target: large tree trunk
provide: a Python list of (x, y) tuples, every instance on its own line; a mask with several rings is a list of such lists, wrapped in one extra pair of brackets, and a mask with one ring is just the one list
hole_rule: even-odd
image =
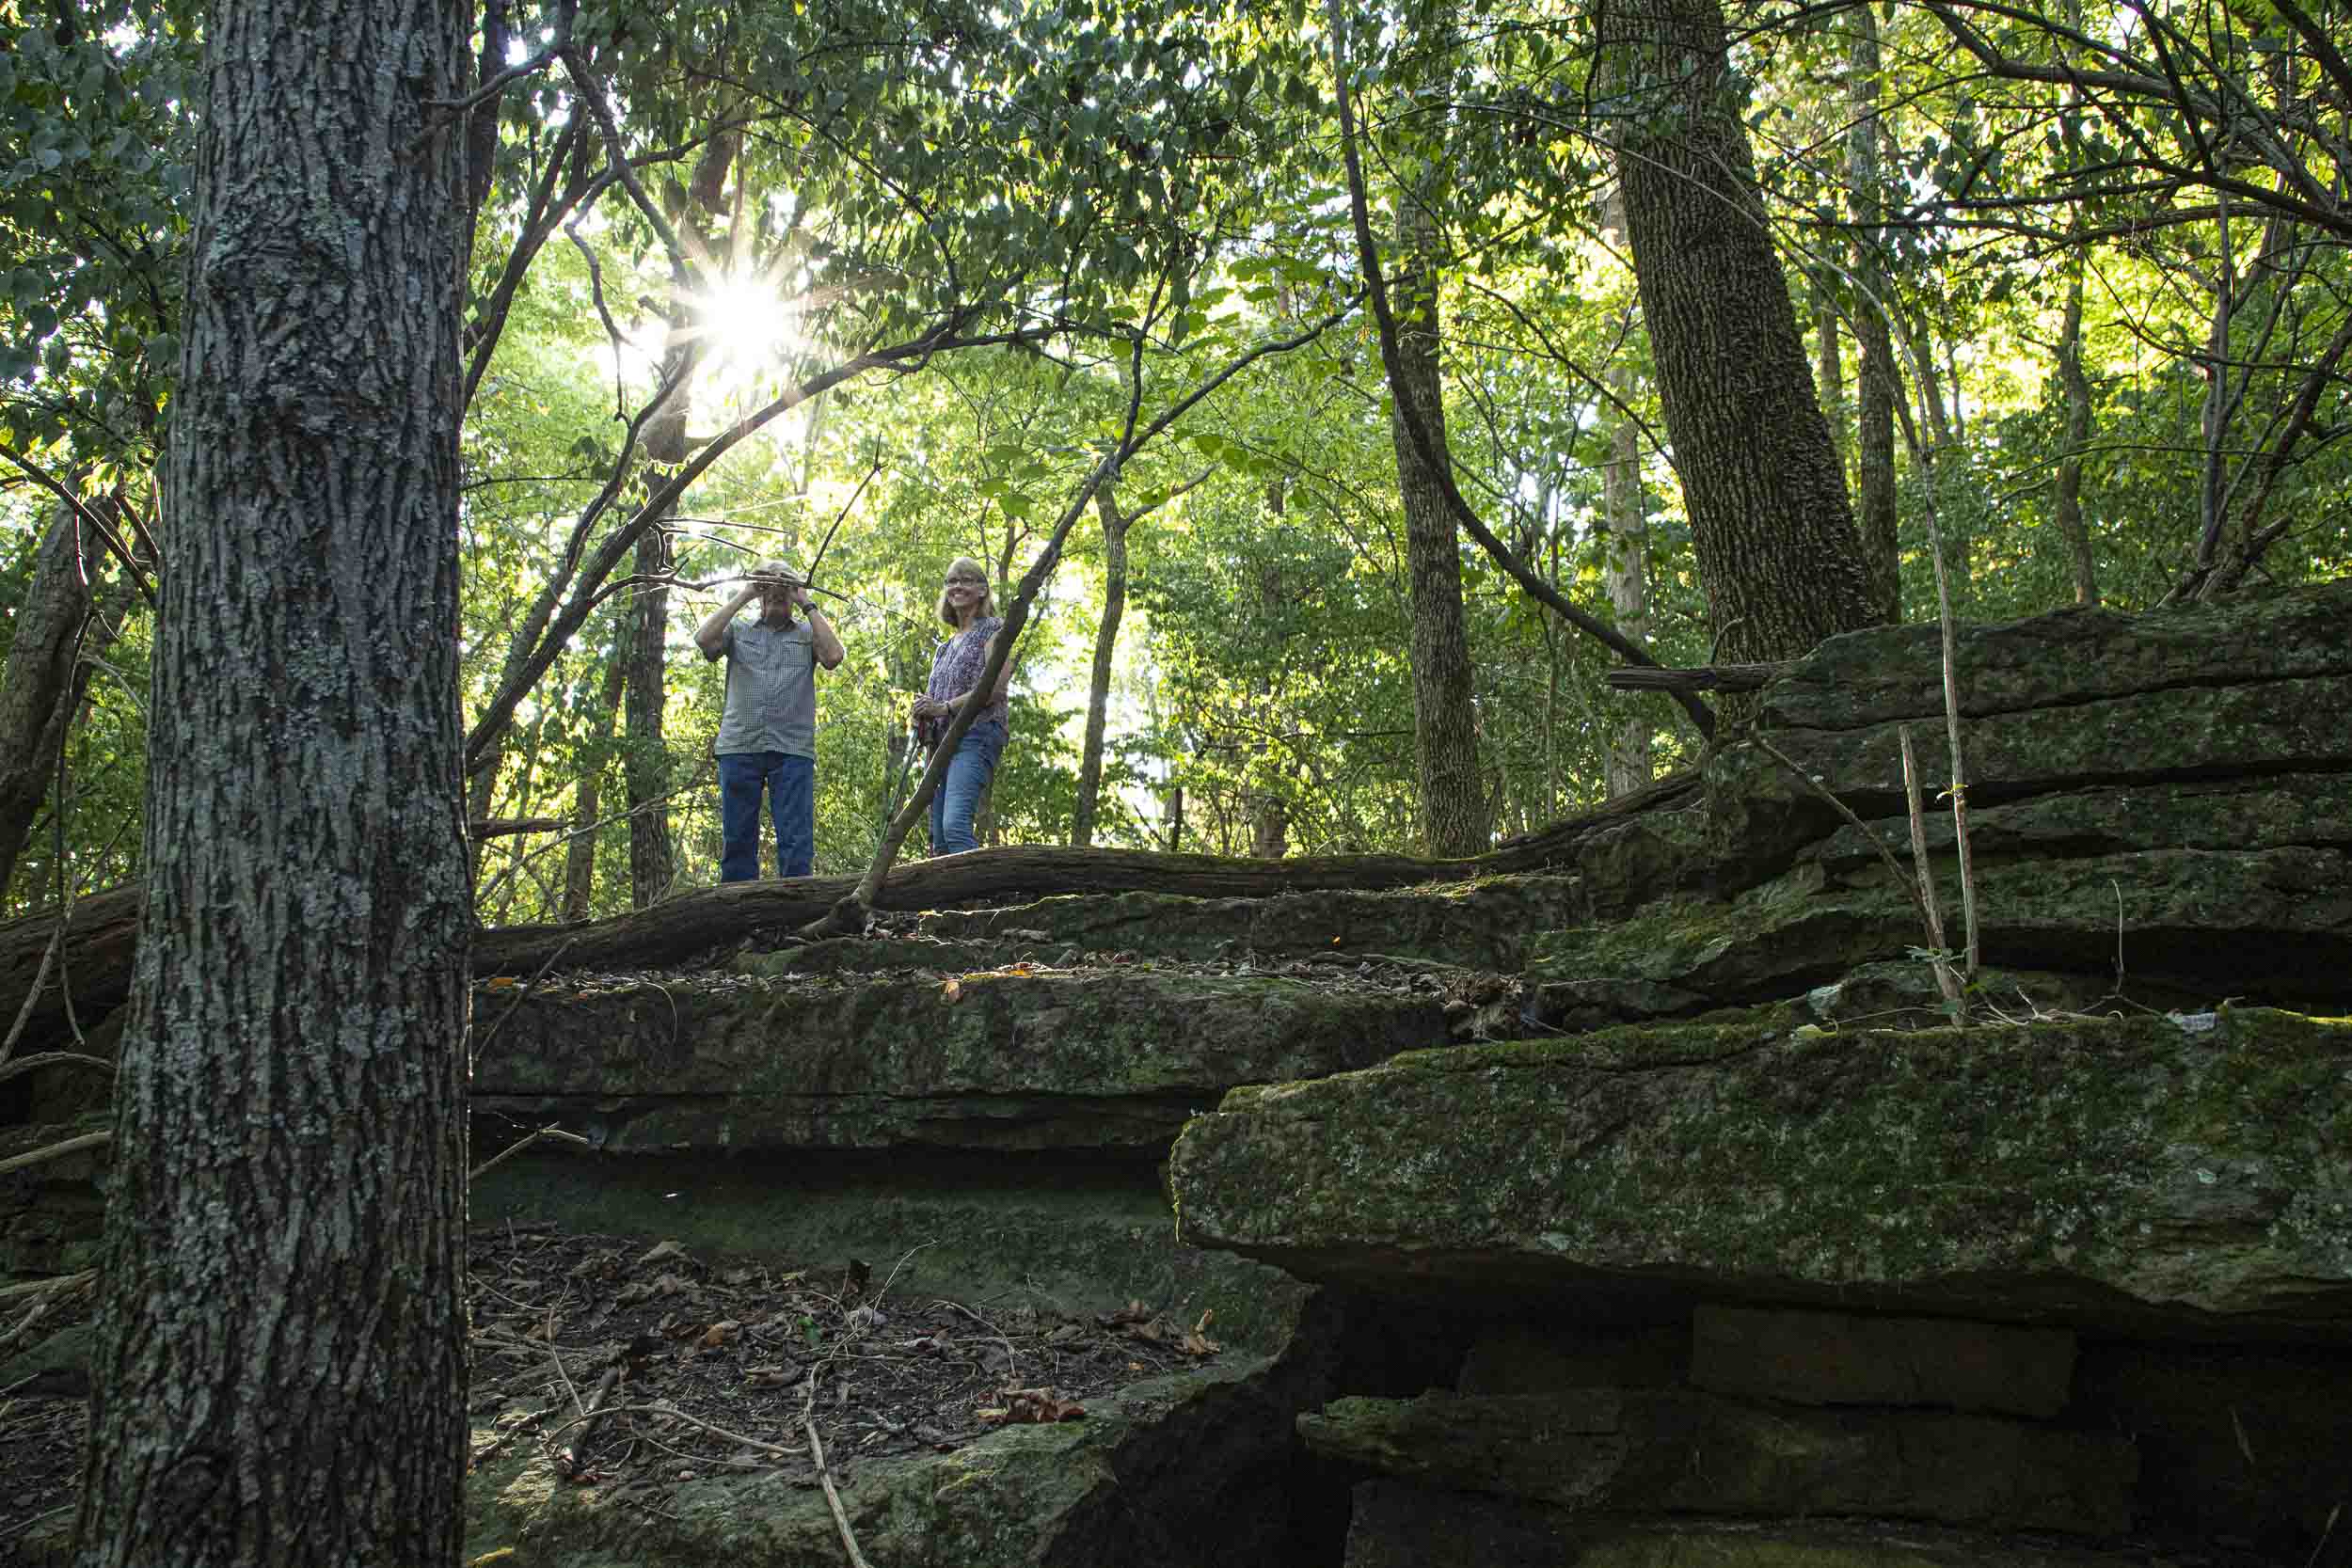
[(1899, 512), (1895, 465), (1895, 404), (1900, 389), (1889, 327), (1883, 310), (1888, 286), (1883, 265), (1879, 101), (1883, 68), (1877, 21), (1868, 5), (1846, 12), (1851, 38), (1849, 80), (1848, 185), (1856, 231), (1852, 261), (1855, 285), (1854, 330), (1859, 351), (1857, 372), (1858, 528), (1872, 607), (1879, 620), (1900, 620)]
[[(63, 752), (69, 727), (86, 694), (92, 660), (103, 657), (111, 642), (113, 622), (95, 611), (103, 605), (107, 560), (99, 543), (62, 504), (39, 546), (32, 580), (15, 612), (14, 630), (0, 688), (0, 894), (8, 888)], [(91, 506), (116, 512), (102, 501)]]
[(462, 140), (431, 104), (465, 92), (471, 9), (452, 0), (246, 0), (211, 8), (183, 350), (167, 467), (167, 558), (151, 714), (144, 914), (120, 1069), (87, 1456), (77, 1526), (83, 1565), (453, 1565), (461, 1548), (465, 1429), (463, 1052), (470, 927), (460, 775), (457, 529)]
[(1071, 836), (1071, 847), (1084, 848), (1091, 844), (1097, 817), (1109, 689), (1125, 595), (1127, 573), (1127, 532), (1131, 522), (1119, 512), (1111, 486), (1106, 484), (1096, 491), (1095, 501), (1105, 539), (1104, 604), (1096, 638), (1085, 732)]
[(1655, 356), (1663, 408), (1722, 658), (1743, 661), (1798, 655), (1831, 635), (1872, 624), (1877, 618), (1835, 446), (1817, 401), (1780, 264), (1770, 241), (1718, 0), (1631, 0), (1612, 9), (1601, 39), (1621, 91), (1659, 83), (1632, 104), (1621, 135), (1620, 161), (1636, 276)]
[[(1406, 530), (1406, 557), (1412, 613), (1411, 656), (1422, 843), (1430, 854), (1446, 857), (1476, 854), (1488, 846), (1489, 806), (1481, 784), (1473, 676), (1465, 626), (1456, 528), (1442, 489), (1398, 412), (1391, 422)], [(1435, 225), (1423, 192), (1408, 188), (1398, 191), (1398, 240), (1404, 269), (1393, 284), (1398, 320), (1398, 351), (1392, 394), (1400, 409), (1408, 404), (1433, 443), (1437, 462), (1448, 460), (1440, 369), (1439, 262)]]

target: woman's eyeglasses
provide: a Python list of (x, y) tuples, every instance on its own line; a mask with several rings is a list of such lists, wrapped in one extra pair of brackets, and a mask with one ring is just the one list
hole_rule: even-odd
[(945, 579), (947, 586), (963, 585), (985, 586), (985, 580), (977, 577), (963, 576), (950, 576)]

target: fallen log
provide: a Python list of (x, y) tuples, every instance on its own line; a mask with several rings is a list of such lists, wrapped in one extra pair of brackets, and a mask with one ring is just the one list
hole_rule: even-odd
[(475, 841), (495, 837), (560, 831), (572, 826), (568, 819), (548, 816), (535, 817), (491, 818), (473, 821), (469, 824), (469, 836)]
[[(80, 1022), (86, 1027), (122, 1002), (128, 995), (144, 889), (136, 883), (77, 897), (72, 906), (58, 962), (53, 966), (29, 1014), (20, 1047), (32, 1050), (68, 1035), (65, 999), (69, 986)], [(56, 932), (56, 917), (53, 911), (0, 925), (0, 1018), (14, 1019), (42, 969), (42, 959)]]
[(1604, 674), (1605, 684), (1614, 690), (1688, 692), (1706, 690), (1741, 692), (1758, 689), (1791, 668), (1795, 661), (1717, 665), (1683, 668), (1667, 668), (1630, 666), (1608, 670)]
[[(884, 911), (908, 911), (1052, 894), (1146, 892), (1201, 897), (1258, 897), (1310, 891), (1377, 891), (1547, 868), (1569, 863), (1578, 842), (1606, 824), (1677, 802), (1697, 788), (1695, 775), (1675, 775), (1584, 816), (1497, 847), (1485, 855), (1454, 860), (1428, 860), (1398, 855), (1363, 855), (1267, 860), (1034, 846), (1013, 847), (907, 863), (885, 879), (876, 902)], [(675, 964), (730, 943), (785, 936), (826, 912), (856, 888), (855, 876), (745, 881), (701, 890), (629, 914), (581, 923), (490, 928), (478, 933), (473, 949), (476, 974), (526, 974), (557, 957), (561, 967), (589, 969)]]
[[(1293, 892), (1387, 889), (1572, 865), (1577, 846), (1590, 834), (1627, 818), (1681, 803), (1698, 788), (1695, 774), (1674, 775), (1577, 817), (1501, 844), (1485, 855), (1456, 860), (1427, 860), (1395, 854), (1264, 860), (1025, 845), (914, 863), (894, 870), (882, 888), (879, 908), (906, 911), (1057, 893), (1148, 892), (1204, 897), (1260, 897)], [(781, 937), (824, 913), (856, 887), (854, 875), (744, 882), (700, 890), (632, 913), (579, 923), (491, 927), (477, 932), (472, 950), (475, 974), (530, 974), (559, 954), (563, 968), (639, 968), (679, 964), (750, 937)], [(62, 989), (70, 984), (78, 1019), (86, 1029), (128, 998), (143, 889), (129, 884), (76, 900), (62, 954), (31, 1011), (21, 1050), (55, 1049), (67, 1034)], [(55, 931), (55, 914), (39, 914), (0, 925), (0, 1020), (16, 1016)]]

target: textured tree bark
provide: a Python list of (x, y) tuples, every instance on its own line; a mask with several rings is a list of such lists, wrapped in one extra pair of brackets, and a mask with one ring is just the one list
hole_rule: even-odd
[(1097, 816), (1109, 689), (1126, 589), (1128, 519), (1120, 513), (1110, 484), (1098, 489), (1094, 499), (1105, 540), (1104, 607), (1098, 626), (1089, 694), (1088, 713), (1071, 834), (1071, 847), (1082, 848), (1091, 845)]
[[(1400, 417), (1392, 417), (1392, 438), (1398, 460), (1400, 495), (1406, 524), (1406, 558), (1412, 612), (1411, 657), (1422, 842), (1429, 854), (1447, 857), (1475, 854), (1487, 847), (1491, 818), (1479, 770), (1474, 679), (1464, 620), (1457, 531), (1444, 494)], [(1444, 461), (1446, 442), (1440, 366), (1439, 263), (1435, 226), (1423, 191), (1402, 188), (1398, 194), (1398, 241), (1405, 269), (1393, 283), (1398, 319), (1398, 357), (1391, 391), (1399, 404), (1409, 403)]]
[(1851, 207), (1856, 227), (1852, 263), (1855, 285), (1854, 333), (1857, 343), (1857, 524), (1875, 618), (1891, 623), (1900, 619), (1899, 510), (1895, 466), (1895, 402), (1900, 391), (1891, 336), (1881, 304), (1888, 293), (1879, 235), (1883, 211), (1879, 150), (1882, 55), (1876, 15), (1866, 4), (1845, 13), (1851, 37), (1848, 86), (1849, 121), (1847, 173)]
[(23, 602), (16, 607), (13, 632), (0, 690), (0, 891), (7, 888), (53, 781), (68, 731), (87, 691), (91, 659), (103, 657), (110, 643), (112, 621), (91, 612), (102, 604), (108, 561), (98, 542), (80, 528), (71, 511), (61, 505), (40, 544), (34, 574)]
[(1782, 271), (1768, 234), (1718, 0), (1630, 0), (1609, 10), (1601, 37), (1623, 120), (1618, 150), (1635, 271), (1657, 362), (1659, 384), (1721, 657), (1743, 661), (1797, 655), (1830, 636), (1877, 621), (1836, 449), (1818, 404)]
[(461, 135), (426, 104), (465, 91), (471, 9), (452, 0), (244, 0), (211, 8), (181, 372), (166, 467), (167, 554), (151, 716), (145, 906), (116, 1102), (116, 1147), (77, 1550), (86, 1568), (169, 1563), (183, 1568), (455, 1563), (461, 1547), (465, 1425), (463, 1052), (469, 929), (456, 676)]

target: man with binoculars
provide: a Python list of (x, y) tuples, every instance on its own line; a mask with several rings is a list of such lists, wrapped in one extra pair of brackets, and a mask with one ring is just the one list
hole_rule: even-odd
[[(758, 875), (759, 810), (764, 790), (776, 830), (778, 876), (808, 876), (814, 864), (815, 669), (835, 669), (845, 657), (843, 643), (812, 599), (807, 586), (781, 561), (762, 563), (733, 599), (707, 618), (694, 634), (705, 657), (728, 661), (724, 708), (716, 741), (723, 827), (722, 882), (752, 879)], [(756, 598), (760, 615), (739, 626), (735, 617)]]

